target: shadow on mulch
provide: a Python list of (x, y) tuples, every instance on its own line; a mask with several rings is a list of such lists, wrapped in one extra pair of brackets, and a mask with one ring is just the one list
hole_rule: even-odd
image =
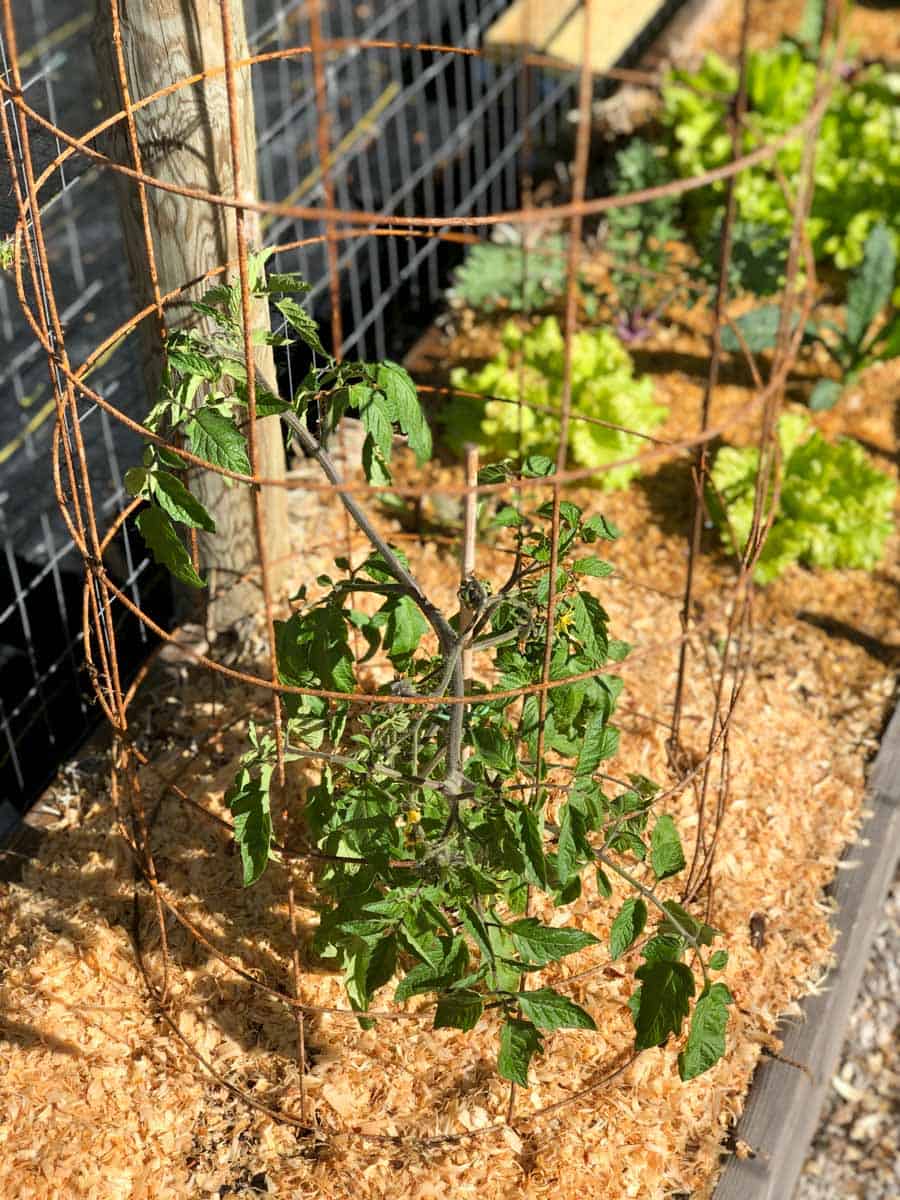
[[(651, 474), (643, 474), (636, 479), (635, 483), (644, 493), (650, 506), (655, 524), (667, 535), (675, 537), (687, 537), (693, 520), (694, 502), (694, 487), (691, 461), (680, 458), (664, 464)], [(704, 549), (715, 549), (718, 540), (712, 535), (704, 533)]]

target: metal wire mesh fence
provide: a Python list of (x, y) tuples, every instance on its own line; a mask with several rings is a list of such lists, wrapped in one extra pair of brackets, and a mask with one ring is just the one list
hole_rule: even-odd
[[(248, 970), (239, 945), (215, 944), (156, 862), (153, 814), (145, 811), (141, 783), (154, 768), (132, 738), (129, 715), (142, 679), (128, 686), (112, 616), (116, 605), (165, 641), (170, 635), (132, 590), (107, 568), (105, 555), (142, 501), (122, 507), (117, 478), (110, 490), (85, 436), (87, 414), (123, 424), (152, 444), (164, 444), (95, 368), (138, 324), (164, 314), (193, 280), (106, 331), (87, 350), (66, 328), (66, 272), (88, 292), (87, 275), (50, 260), (48, 233), (58, 213), (80, 227), (62, 180), (75, 171), (125, 175), (141, 187), (191, 195), (189, 189), (158, 180), (133, 151), (130, 161), (113, 162), (94, 146), (92, 131), (79, 138), (39, 109), (23, 75), (11, 0), (4, 0), (3, 138), (13, 169), (17, 215), (13, 273), (19, 301), (50, 377), (55, 424), (51, 459), (55, 488), (69, 536), (84, 564), (83, 632), (94, 695), (115, 735), (110, 787), (157, 925), (149, 947), (143, 922), (136, 923), (147, 984), (174, 1036), (186, 1037), (171, 1009), (169, 932), (173, 920), (207, 956), (293, 1018), (297, 1035), (298, 1106), (274, 1108), (239, 1086), (215, 1063), (197, 1054), (216, 1079), (250, 1105), (306, 1131), (310, 1121), (304, 1087), (306, 1022), (324, 1015), (355, 1023), (352, 1008), (309, 1000), (298, 948), (297, 910), (307, 868), (323, 859), (298, 833), (299, 789), (287, 783), (282, 702), (298, 696), (335, 704), (439, 713), (449, 732), (445, 752), (451, 777), (458, 773), (461, 732), (473, 707), (499, 700), (537, 698), (536, 775), (540, 781), (548, 753), (544, 731), (552, 693), (605, 668), (554, 678), (551, 650), (563, 585), (558, 580), (567, 489), (613, 469), (570, 466), (567, 431), (584, 417), (572, 409), (572, 345), (579, 321), (577, 273), (584, 222), (612, 209), (694, 190), (774, 158), (778, 142), (744, 155), (738, 152), (746, 99), (746, 18), (740, 86), (733, 107), (734, 153), (731, 162), (700, 177), (616, 197), (590, 195), (592, 74), (587, 49), (593, 5), (585, 4), (585, 52), (577, 89), (577, 131), (567, 200), (549, 208), (510, 208), (518, 193), (519, 152), (531, 124), (554, 119), (571, 83), (553, 75), (534, 106), (520, 107), (522, 73), (538, 69), (526, 56), (491, 63), (478, 46), (479, 23), (496, 10), (487, 5), (455, 6), (391, 6), (360, 36), (345, 16), (255, 8), (259, 39), (249, 61), (235, 60), (231, 5), (220, 0), (224, 61), (203, 73), (226, 79), (233, 186), (229, 195), (192, 194), (225, 210), (236, 231), (237, 260), (215, 268), (239, 283), (246, 378), (250, 472), (229, 470), (173, 444), (164, 447), (187, 464), (255, 486), (254, 515), (267, 661), (259, 671), (242, 670), (205, 653), (192, 656), (209, 672), (253, 691), (255, 708), (271, 712), (277, 786), (285, 810), (275, 814), (280, 864), (277, 905), (289, 915), (290, 938), (275, 981)], [(437, 245), (501, 223), (527, 227), (550, 217), (568, 227), (562, 386), (554, 473), (441, 483), (444, 494), (465, 498), (541, 493), (548, 502), (548, 590), (542, 601), (546, 648), (539, 682), (506, 688), (495, 679), (470, 692), (455, 665), (452, 686), (422, 695), (399, 688), (342, 691), (279, 681), (274, 621), (282, 601), (267, 546), (261, 491), (278, 486), (328, 498), (349, 513), (348, 555), (358, 558), (362, 543), (383, 544), (366, 526), (365, 506), (387, 493), (416, 498), (428, 489), (413, 477), (393, 485), (340, 478), (331, 464), (320, 484), (302, 473), (278, 482), (260, 475), (255, 415), (265, 385), (251, 350), (249, 232), (256, 213), (283, 259), (315, 280), (310, 298), (327, 300), (335, 349), (377, 355), (387, 348), (386, 315), (389, 298), (432, 294), (441, 285)], [(694, 504), (677, 638), (643, 647), (642, 653), (677, 659), (674, 693), (649, 718), (667, 729), (672, 777), (663, 797), (694, 793), (696, 822), (682, 902), (703, 904), (728, 799), (729, 735), (747, 666), (752, 620), (752, 572), (774, 513), (777, 446), (773, 433), (788, 371), (796, 355), (814, 272), (804, 233), (817, 128), (833, 84), (824, 58), (814, 105), (790, 137), (805, 137), (806, 154), (796, 193), (777, 346), (768, 376), (744, 345), (753, 378), (761, 460), (752, 531), (725, 602), (725, 637), (702, 722), (703, 751), (690, 760), (682, 752), (683, 697), (690, 671), (696, 667), (694, 571), (700, 547), (709, 445), (725, 431), (709, 419), (720, 368), (734, 204), (728, 193), (705, 395), (697, 426), (663, 440), (632, 430), (647, 447), (634, 457), (642, 465), (679, 455), (691, 460)], [(268, 157), (262, 171), (264, 198), (250, 201), (241, 193), (235, 81), (253, 71)], [(516, 1113), (516, 1090), (479, 1136), (507, 1120), (532, 1123), (613, 1079), (632, 1059), (624, 1051), (548, 1108)], [(450, 658), (464, 650), (465, 630), (454, 632), (414, 580), (395, 564), (388, 573), (430, 620)], [(204, 799), (182, 786), (183, 769), (165, 781), (166, 796), (218, 828), (235, 831)], [(296, 417), (290, 427), (310, 455), (323, 462), (321, 446)], [(367, 1013), (373, 1019), (418, 1022), (432, 1015), (392, 1009)], [(42, 171), (35, 128), (53, 138), (49, 164)], [(349, 1121), (341, 1132), (391, 1142), (398, 1136), (372, 1135)], [(322, 145), (323, 100), (330, 114), (330, 145)], [(279, 80), (275, 97), (258, 81), (271, 70)], [(434, 1139), (445, 1143), (470, 1135), (459, 1130)], [(289, 241), (299, 222), (305, 233), (299, 244)], [(408, 547), (414, 573), (418, 548), (413, 538)], [(132, 114), (126, 109), (112, 120), (125, 125)], [(446, 160), (440, 185), (433, 167)], [(352, 88), (343, 73), (357, 71)]]
[[(333, 146), (327, 165), (339, 205), (386, 212), (444, 211), (460, 215), (512, 207), (516, 198), (523, 143), (530, 134), (552, 139), (572, 95), (572, 73), (548, 76), (523, 114), (520, 63), (494, 64), (437, 51), (379, 49), (364, 56), (346, 48), (328, 58), (324, 92)], [(0, 455), (3, 554), (0, 635), (4, 658), (4, 690), (0, 700), (1, 792), (21, 805), (45, 783), (54, 766), (82, 740), (96, 716), (79, 683), (83, 658), (79, 625), (81, 561), (36, 468), (46, 457), (54, 406), (40, 352), (18, 311), (12, 281), (0, 275), (0, 313), (5, 353), (0, 377), (6, 389)], [(131, 294), (112, 180), (85, 156), (73, 156), (48, 178), (41, 200), (62, 324), (74, 356), (80, 358), (112, 329)], [(359, 239), (342, 245), (339, 265), (344, 291), (342, 353), (353, 356), (400, 356), (438, 298), (459, 247), (437, 241)], [(16, 7), (22, 91), (36, 112), (75, 135), (92, 124), (98, 91), (91, 41), (92, 15), (77, 4), (47, 6), (39, 0)], [(318, 206), (323, 195), (311, 61), (283, 57), (254, 74), (261, 197)], [(475, 46), (506, 0), (486, 4), (396, 2), (361, 18), (350, 2), (329, 5), (324, 19), (327, 36)], [(89, 461), (103, 491), (98, 504), (105, 519), (122, 503), (122, 468), (134, 450), (134, 437), (101, 408), (88, 405), (80, 414)], [(117, 577), (135, 603), (148, 608), (164, 626), (171, 618), (167, 585), (126, 526), (117, 545)], [(296, 3), (248, 3), (246, 14), (252, 49), (268, 54), (309, 39), (305, 5)], [(139, 358), (129, 344), (97, 368), (94, 377), (105, 395), (134, 417), (146, 409)], [(280, 256), (283, 268), (297, 267), (312, 284), (309, 306), (320, 313), (328, 304), (328, 267), (322, 246), (315, 243)], [(31, 125), (35, 169), (43, 168), (64, 146), (47, 128)], [(269, 245), (299, 236), (296, 218), (270, 213), (261, 223)], [(132, 642), (131, 670), (153, 643), (143, 626), (122, 624), (123, 645)], [(2, 211), (4, 231), (16, 220), (10, 180)], [(20, 134), (12, 121), (14, 164), (22, 188)], [(3, 78), (11, 79), (7, 43), (0, 37)], [(35, 629), (55, 629), (52, 651)], [(303, 234), (316, 234), (316, 221), (306, 221)], [(34, 752), (49, 743), (52, 756)]]

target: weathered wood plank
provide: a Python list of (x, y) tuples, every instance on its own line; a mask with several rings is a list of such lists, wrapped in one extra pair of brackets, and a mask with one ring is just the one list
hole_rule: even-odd
[[(234, 192), (225, 76), (179, 89), (134, 114), (144, 171), (164, 181), (226, 195)], [(219, 0), (119, 0), (122, 47), (132, 102), (225, 61)], [(219, 632), (261, 608), (259, 582), (236, 583), (257, 561), (253, 500), (249, 488), (228, 486), (221, 476), (208, 472), (192, 472), (191, 486), (217, 522), (216, 534), (200, 533), (201, 561), (210, 574), (206, 619), (208, 628)], [(238, 257), (234, 211), (148, 187), (146, 193), (161, 293), (177, 288)], [(137, 186), (129, 178), (116, 175), (133, 291), (142, 306), (153, 302)], [(255, 127), (250, 71), (236, 72), (242, 195), (252, 199), (258, 195)], [(98, 3), (94, 43), (105, 100), (111, 112), (124, 108), (108, 0)], [(263, 493), (269, 556), (282, 559), (289, 551), (286, 490), (268, 487)], [(283, 479), (285, 467), (279, 420), (274, 417), (257, 423), (261, 475)], [(163, 359), (163, 348), (154, 318), (141, 322), (144, 370), (150, 396), (155, 395)], [(235, 60), (248, 56), (242, 3), (232, 0)], [(108, 139), (118, 162), (133, 164), (124, 123)], [(200, 323), (182, 300), (167, 311), (168, 324)], [(258, 366), (274, 379), (271, 349), (262, 346), (257, 353)], [(253, 323), (268, 325), (268, 305), (257, 303)], [(257, 220), (247, 215), (251, 242), (260, 244)], [(196, 299), (208, 284), (189, 292), (187, 299)]]
[[(583, 55), (584, 29), (584, 7), (580, 4), (575, 12), (570, 12), (571, 5), (555, 0), (517, 0), (497, 20), (486, 33), (485, 42), (489, 46), (522, 50), (531, 49), (576, 66), (580, 65)], [(649, 23), (666, 4), (666, 0), (592, 0), (590, 35), (590, 62), (593, 72), (602, 72), (615, 64), (642, 33)]]
[(871, 815), (866, 820), (858, 840), (849, 848), (830, 891), (836, 903), (836, 963), (821, 992), (803, 1000), (804, 1023), (785, 1025), (783, 1055), (805, 1065), (809, 1074), (768, 1057), (760, 1062), (736, 1136), (757, 1151), (755, 1159), (730, 1158), (714, 1195), (714, 1200), (784, 1200), (791, 1196), (812, 1139), (844, 1039), (848, 1016), (858, 991), (880, 915), (900, 854), (900, 708), (896, 709), (871, 772), (869, 786)]

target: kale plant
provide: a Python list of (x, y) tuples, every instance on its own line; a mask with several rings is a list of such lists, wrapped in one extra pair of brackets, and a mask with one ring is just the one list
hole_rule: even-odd
[[(454, 273), (454, 286), (447, 292), (450, 301), (458, 301), (479, 312), (490, 313), (499, 310), (514, 312), (541, 311), (558, 303), (565, 292), (567, 272), (567, 238), (561, 235), (551, 235), (532, 245), (526, 246), (518, 230), (509, 230), (504, 242), (480, 242), (470, 248), (464, 262)], [(591, 318), (596, 311), (596, 298), (579, 275), (577, 282), (587, 314)]]
[[(787, 244), (784, 237), (770, 226), (736, 219), (732, 232), (732, 245), (728, 278), (729, 290), (732, 294), (749, 293), (759, 296), (771, 295), (783, 287), (787, 255)], [(717, 289), (720, 267), (721, 245), (725, 210), (720, 210), (712, 219), (709, 229), (701, 237), (697, 252), (697, 263), (688, 270), (690, 275), (712, 293)]]
[(491, 312), (499, 308), (510, 311), (529, 311), (540, 310), (558, 301), (564, 291), (566, 278), (566, 239), (558, 235), (546, 238), (538, 245), (526, 248), (517, 234), (516, 240), (504, 243), (480, 242), (470, 248), (464, 262), (455, 272), (453, 288), (447, 293), (450, 299), (459, 301), (478, 311)]
[[(845, 321), (843, 327), (827, 320), (808, 322), (803, 337), (805, 345), (818, 344), (823, 346), (840, 371), (841, 380), (820, 379), (810, 395), (809, 407), (818, 411), (830, 409), (840, 398), (844, 390), (856, 381), (863, 370), (875, 363), (900, 356), (900, 315), (893, 303), (896, 258), (893, 243), (886, 227), (878, 223), (866, 238), (862, 263), (848, 283)], [(751, 311), (736, 321), (749, 348), (754, 352), (774, 348), (780, 317), (780, 305), (769, 305)], [(722, 342), (725, 349), (736, 353), (741, 347), (734, 329), (725, 329)]]
[[(317, 861), (321, 914), (314, 948), (342, 974), (350, 1004), (362, 1022), (376, 994), (391, 985), (396, 1003), (428, 996), (437, 1026), (469, 1031), (485, 1017), (499, 1025), (499, 1074), (522, 1086), (549, 1033), (562, 1028), (595, 1029), (591, 1015), (551, 982), (530, 980), (568, 956), (595, 947), (598, 939), (572, 921), (546, 924), (529, 913), (529, 894), (541, 892), (562, 907), (578, 898), (587, 874), (607, 899), (615, 876), (632, 891), (612, 923), (610, 954), (620, 958), (643, 938), (633, 1006), (636, 1050), (662, 1044), (682, 1031), (700, 973), (702, 986), (678, 1066), (684, 1080), (703, 1072), (722, 1055), (730, 994), (710, 973), (725, 966), (725, 951), (708, 952), (716, 931), (657, 890), (658, 883), (683, 871), (685, 859), (673, 817), (654, 811), (659, 788), (640, 774), (620, 783), (602, 772), (620, 744), (613, 717), (623, 682), (614, 670), (629, 648), (610, 636), (608, 617), (592, 587), (614, 569), (598, 552), (619, 535), (609, 521), (562, 501), (546, 713), (533, 689), (544, 677), (550, 585), (552, 505), (507, 504), (493, 520), (512, 553), (505, 579), (464, 578), (455, 615), (441, 612), (416, 579), (403, 553), (382, 537), (342, 481), (332, 457), (304, 421), (312, 397), (318, 402), (326, 435), (351, 408), (366, 427), (363, 466), (371, 483), (389, 482), (394, 439), (401, 432), (421, 461), (430, 453), (430, 437), (411, 378), (397, 364), (339, 364), (324, 352), (312, 319), (288, 295), (304, 287), (296, 276), (265, 277), (259, 257), (253, 259), (253, 293), (269, 297), (314, 355), (314, 365), (289, 401), (260, 379), (257, 392), (260, 412), (277, 412), (304, 453), (315, 459), (371, 548), (360, 563), (335, 558), (335, 575), (319, 577), (316, 597), (301, 589), (291, 616), (276, 623), (278, 677), (286, 687), (284, 728), (288, 758), (318, 764), (322, 771), (302, 810), (304, 846)], [(197, 307), (215, 324), (215, 333), (183, 332), (170, 336), (163, 392), (149, 420), (150, 429), (180, 434), (193, 452), (241, 474), (249, 470), (239, 407), (246, 397), (237, 287), (215, 287)], [(138, 520), (155, 555), (183, 581), (201, 587), (178, 527), (211, 528), (213, 520), (175, 474), (179, 462), (169, 449), (153, 446), (128, 483), (149, 502)], [(276, 759), (272, 732), (252, 725), (249, 746), (227, 796), (247, 887), (277, 859), (270, 794)], [(531, 457), (515, 469), (534, 479), (553, 472), (550, 460)], [(514, 465), (507, 461), (486, 467), (483, 482), (504, 482)], [(477, 676), (463, 680), (465, 651), (472, 651)], [(382, 683), (365, 682), (380, 663)]]
[[(616, 291), (620, 314), (616, 323), (616, 332), (626, 342), (639, 340), (646, 336), (663, 311), (673, 300), (679, 289), (665, 278), (671, 266), (670, 243), (681, 236), (677, 222), (679, 202), (677, 197), (662, 198), (611, 210), (607, 214), (606, 246), (612, 258), (611, 278)], [(622, 195), (666, 183), (671, 177), (667, 157), (644, 139), (634, 138), (616, 156), (617, 172), (615, 194)]]

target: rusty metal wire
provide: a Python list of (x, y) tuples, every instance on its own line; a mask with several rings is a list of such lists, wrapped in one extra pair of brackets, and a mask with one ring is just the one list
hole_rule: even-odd
[[(21, 308), (45, 354), (57, 408), (52, 463), (55, 496), (85, 565), (84, 632), (91, 683), (114, 736), (110, 789), (122, 835), (133, 853), (136, 870), (135, 933), (140, 968), (164, 1022), (217, 1081), (251, 1107), (306, 1130), (309, 1122), (304, 1084), (306, 1016), (327, 1013), (355, 1022), (353, 1010), (309, 1005), (302, 1000), (302, 969), (298, 953), (294, 862), (329, 858), (290, 842), (286, 796), (280, 856), (294, 949), (281, 987), (257, 978), (233, 953), (214, 944), (187, 914), (153, 860), (153, 822), (163, 802), (182, 803), (230, 836), (231, 825), (180, 786), (183, 772), (162, 774), (163, 796), (147, 816), (138, 768), (157, 770), (132, 737), (128, 713), (140, 693), (143, 675), (127, 690), (122, 686), (110, 613), (113, 600), (126, 607), (165, 643), (177, 640), (137, 607), (105, 571), (102, 555), (140, 500), (125, 507), (105, 531), (100, 529), (78, 415), (79, 400), (92, 402), (150, 442), (167, 445), (186, 465), (214, 471), (226, 478), (253, 485), (258, 576), (269, 656), (268, 673), (256, 675), (186, 648), (196, 665), (259, 693), (258, 706), (272, 712), (282, 789), (285, 748), (280, 699), (287, 695), (313, 695), (327, 700), (399, 705), (455, 705), (536, 694), (544, 716), (550, 690), (598, 672), (551, 681), (550, 660), (563, 488), (628, 462), (644, 466), (678, 455), (692, 459), (693, 520), (688, 534), (684, 589), (680, 598), (681, 636), (644, 646), (632, 656), (674, 654), (678, 662), (674, 695), (668, 712), (640, 716), (668, 728), (673, 780), (663, 798), (694, 789), (698, 827), (683, 897), (694, 901), (710, 883), (718, 837), (728, 809), (729, 737), (750, 661), (753, 625), (753, 570), (775, 513), (778, 465), (774, 430), (784, 391), (811, 299), (812, 265), (803, 227), (811, 199), (816, 133), (830, 96), (838, 55), (822, 55), (815, 101), (806, 117), (787, 134), (747, 155), (739, 153), (746, 106), (746, 49), (752, 0), (744, 0), (738, 92), (732, 104), (732, 161), (701, 176), (624, 195), (588, 198), (592, 80), (588, 49), (593, 0), (587, 0), (571, 200), (548, 207), (534, 207), (524, 186), (527, 207), (475, 217), (436, 213), (406, 215), (340, 209), (335, 203), (324, 75), (328, 55), (338, 50), (435, 52), (478, 58), (481, 49), (414, 42), (329, 39), (323, 35), (318, 1), (311, 7), (310, 44), (243, 58), (235, 57), (232, 0), (218, 0), (225, 61), (135, 100), (130, 93), (116, 0), (109, 0), (122, 109), (78, 137), (56, 126), (26, 102), (19, 66), (12, 0), (1, 0), (4, 37), (13, 61), (9, 80), (0, 79), (2, 134), (7, 157), (22, 171), (12, 170), (16, 209), (14, 278)], [(335, 484), (261, 476), (255, 423), (257, 378), (251, 335), (248, 220), (256, 214), (318, 222), (326, 232), (278, 247), (283, 251), (322, 242), (328, 257), (333, 343), (341, 345), (339, 245), (352, 238), (433, 238), (474, 242), (474, 232), (503, 223), (520, 226), (550, 219), (569, 224), (565, 297), (565, 367), (555, 476), (482, 485), (441, 485), (444, 495), (492, 495), (515, 489), (551, 490), (552, 536), (547, 650), (541, 683), (525, 688), (431, 697), (347, 693), (285, 686), (278, 681), (273, 623), (279, 601), (267, 541), (262, 487), (280, 487), (333, 496), (385, 493), (420, 499), (434, 486)], [(698, 427), (669, 440), (641, 434), (648, 446), (639, 453), (598, 470), (568, 467), (567, 428), (581, 416), (571, 410), (571, 348), (578, 321), (577, 276), (583, 221), (615, 208), (682, 194), (723, 180), (728, 187), (709, 362)], [(743, 169), (774, 161), (779, 148), (800, 136), (805, 140), (804, 163), (792, 202), (793, 222), (777, 350), (767, 380), (744, 342), (743, 351), (757, 390), (750, 411), (758, 416), (761, 460), (752, 534), (727, 599), (726, 651), (712, 674), (706, 751), (689, 763), (680, 745), (685, 683), (702, 625), (695, 611), (694, 584), (701, 539), (711, 443), (729, 430), (709, 420), (719, 379), (735, 201), (734, 182)], [(163, 440), (129, 417), (85, 381), (93, 366), (148, 320), (165, 329), (167, 309), (197, 283), (225, 276), (239, 280), (246, 363), (250, 477), (215, 466)], [(78, 365), (71, 364), (54, 295), (54, 280), (42, 222), (42, 195), (57, 171), (76, 155), (135, 182), (153, 301), (128, 318)], [(233, 975), (287, 1007), (296, 1019), (300, 1114), (269, 1108), (228, 1080), (186, 1040), (171, 1013), (167, 915)], [(324, 204), (316, 207), (261, 201), (242, 194), (237, 79), (266, 62), (311, 58), (318, 116), (318, 147)], [(134, 113), (182, 89), (194, 88), (223, 77), (227, 93), (231, 193), (222, 195), (156, 178), (144, 167)], [(147, 196), (153, 188), (213, 205), (235, 222), (237, 257), (164, 294), (160, 288)], [(532, 1123), (612, 1081), (633, 1061), (627, 1057), (559, 1102), (517, 1117), (511, 1091), (506, 1121)], [(151, 968), (141, 943), (140, 892), (153, 903), (160, 937), (159, 972)], [(31, 152), (30, 126), (48, 129), (65, 147), (37, 174)], [(126, 131), (130, 162), (115, 162), (97, 148), (97, 138), (121, 123)], [(500, 1121), (480, 1130), (426, 1139), (429, 1145), (449, 1144), (503, 1127)], [(429, 1013), (369, 1012), (374, 1019), (421, 1023)], [(608, 77), (654, 85), (657, 77), (641, 71), (610, 70)], [(835, 5), (831, 5), (823, 39), (840, 45)], [(531, 70), (553, 64), (544, 55), (524, 54), (522, 60)], [(398, 1140), (347, 1128), (343, 1133), (389, 1144)], [(804, 257), (808, 274), (805, 290), (795, 286)], [(209, 735), (213, 740), (237, 719), (232, 718)], [(536, 758), (541, 763), (544, 747), (541, 729)], [(447, 395), (448, 389), (431, 386), (433, 396)]]

